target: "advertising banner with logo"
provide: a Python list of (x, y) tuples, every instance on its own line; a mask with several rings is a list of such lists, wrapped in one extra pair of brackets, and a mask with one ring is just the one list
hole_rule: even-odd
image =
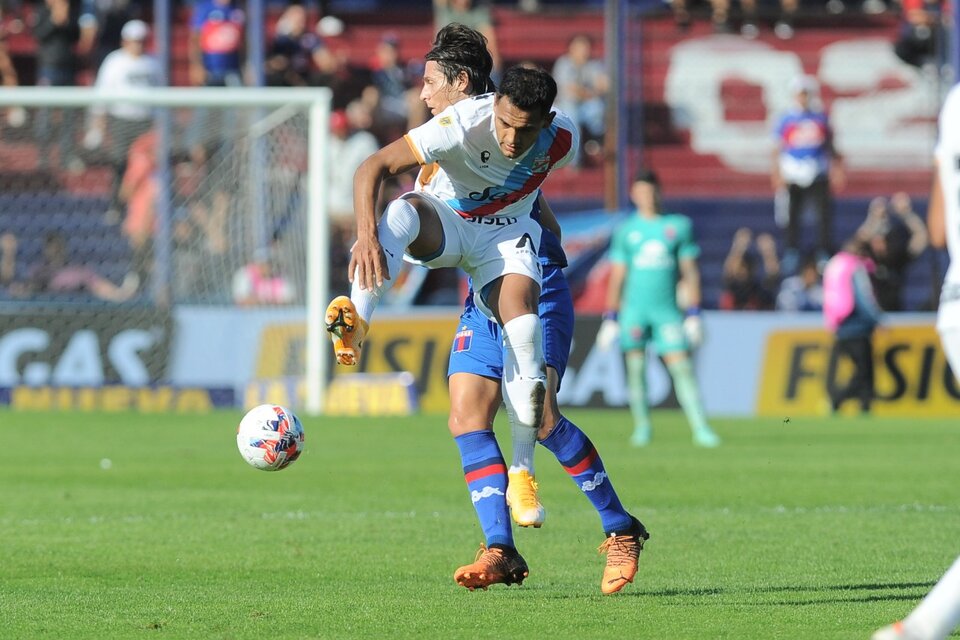
[(0, 310), (0, 387), (14, 387), (18, 385), (88, 387), (116, 384), (140, 386), (166, 380), (171, 344), (172, 318), (170, 313), (155, 309), (132, 309), (116, 308), (107, 313), (102, 309), (94, 309), (54, 307), (50, 309), (37, 308)]
[[(85, 312), (0, 314), (0, 404), (21, 408), (89, 410), (200, 411), (219, 406), (240, 406), (247, 400), (276, 401), (279, 394), (294, 407), (302, 389), (304, 329), (302, 308), (249, 310), (193, 307), (175, 309), (173, 316), (159, 311), (128, 313), (119, 308), (110, 316)], [(850, 374), (849, 364), (829, 369), (832, 336), (823, 329), (820, 314), (704, 312), (706, 341), (693, 357), (706, 409), (713, 416), (767, 416), (774, 418), (826, 415), (828, 408), (826, 385), (831, 375), (841, 386)], [(350, 407), (340, 407), (346, 413), (448, 412), (446, 375), (448, 355), (458, 333), (456, 309), (440, 308), (432, 312), (398, 315), (386, 309), (379, 313), (357, 368), (335, 367), (341, 389), (349, 389)], [(876, 397), (874, 415), (960, 416), (960, 388), (942, 354), (932, 314), (891, 314), (875, 338)], [(560, 392), (560, 403), (568, 407), (626, 407), (627, 396), (624, 360), (619, 350), (603, 351), (595, 343), (600, 318), (578, 315), (569, 363)], [(676, 407), (670, 376), (654, 353), (649, 354), (647, 389), (652, 407)], [(397, 384), (400, 378), (381, 375), (409, 372), (412, 382)], [(381, 394), (376, 403), (363, 397), (367, 392)], [(853, 400), (841, 412), (856, 410)], [(361, 383), (347, 379), (359, 373)]]

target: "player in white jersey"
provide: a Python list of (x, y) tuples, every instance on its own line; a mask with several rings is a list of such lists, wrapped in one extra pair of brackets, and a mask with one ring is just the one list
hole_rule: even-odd
[[(517, 550), (511, 528), (510, 516), (519, 526), (542, 526), (546, 514), (538, 498), (533, 468), (506, 467), (492, 426), (502, 400), (503, 348), (499, 328), (479, 312), (469, 296), (452, 343), (448, 375), (450, 402), (449, 428), (459, 451), (464, 475), (485, 540), (475, 561), (454, 571), (455, 582), (470, 589), (483, 588), (499, 583), (520, 583), (528, 574), (527, 565)], [(542, 227), (542, 239), (538, 253), (543, 272), (539, 313), (542, 323), (548, 386), (538, 441), (554, 455), (598, 513), (607, 539), (602, 546), (607, 558), (600, 589), (606, 594), (615, 593), (634, 580), (639, 554), (648, 535), (642, 524), (623, 508), (597, 450), (580, 428), (560, 413), (555, 396), (565, 369), (573, 330), (573, 303), (561, 268), (567, 264), (559, 241), (560, 227), (542, 195), (538, 199), (539, 212), (532, 214)], [(452, 105), (487, 90), (493, 63), (482, 34), (461, 24), (453, 23), (441, 28), (426, 59), (421, 97), (435, 116)], [(421, 169), (416, 188), (444, 197), (453, 197), (452, 185), (443, 170), (435, 165)], [(522, 440), (524, 434), (510, 415), (511, 434)]]
[[(947, 248), (950, 261), (942, 288), (937, 321), (937, 327), (946, 356), (955, 376), (960, 377), (960, 85), (955, 85), (949, 93), (941, 110), (939, 120), (939, 137), (935, 152), (935, 172), (928, 210), (928, 227), (931, 245), (937, 248)], [(872, 640), (941, 640), (947, 637), (960, 622), (960, 558), (958, 558), (922, 601), (901, 621), (877, 631)]]
[[(499, 91), (459, 101), (366, 160), (356, 172), (354, 187), (358, 236), (349, 267), (351, 297), (339, 296), (329, 305), (325, 319), (339, 363), (354, 366), (374, 308), (405, 256), (428, 267), (461, 267), (474, 279), (476, 305), (503, 328), (504, 352), (503, 400), (517, 427), (514, 433), (514, 466), (532, 468), (536, 435), (543, 416), (546, 380), (542, 333), (538, 310), (541, 270), (537, 254), (542, 227), (529, 216), (549, 171), (570, 162), (579, 143), (577, 129), (567, 116), (551, 111), (557, 83), (544, 70), (515, 67), (505, 72)], [(408, 193), (389, 203), (378, 224), (373, 210), (382, 178), (436, 163), (449, 181), (435, 194), (422, 191)]]

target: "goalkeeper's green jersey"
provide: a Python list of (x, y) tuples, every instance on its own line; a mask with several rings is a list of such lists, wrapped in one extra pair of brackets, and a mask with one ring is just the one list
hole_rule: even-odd
[(647, 218), (635, 213), (629, 219), (618, 226), (613, 233), (609, 258), (611, 262), (627, 265), (627, 273), (622, 295), (622, 308), (639, 306), (648, 310), (670, 308), (677, 309), (676, 288), (679, 277), (679, 262), (683, 259), (698, 258), (700, 250), (693, 238), (691, 219), (681, 214), (662, 214), (653, 218)]

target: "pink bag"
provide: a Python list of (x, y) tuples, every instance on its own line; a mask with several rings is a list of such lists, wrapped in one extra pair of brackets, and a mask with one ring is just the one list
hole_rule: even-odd
[(861, 268), (871, 272), (873, 263), (868, 259), (842, 250), (830, 259), (825, 267), (823, 279), (824, 303), (823, 307), (825, 324), (833, 332), (853, 311), (855, 306), (854, 273)]

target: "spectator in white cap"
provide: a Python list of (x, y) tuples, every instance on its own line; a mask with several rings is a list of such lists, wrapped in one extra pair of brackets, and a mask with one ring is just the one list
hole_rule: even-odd
[[(118, 102), (96, 105), (92, 110), (94, 119), (83, 143), (89, 149), (98, 148), (109, 137), (110, 158), (115, 170), (115, 174), (110, 204), (106, 216), (107, 222), (116, 223), (120, 220), (119, 188), (126, 166), (129, 149), (134, 140), (151, 128), (153, 120), (153, 110), (147, 106)], [(143, 89), (162, 85), (161, 70), (157, 61), (145, 52), (146, 42), (150, 33), (148, 25), (140, 20), (129, 20), (121, 29), (121, 47), (106, 57), (98, 72), (95, 85), (98, 89), (114, 91)]]

